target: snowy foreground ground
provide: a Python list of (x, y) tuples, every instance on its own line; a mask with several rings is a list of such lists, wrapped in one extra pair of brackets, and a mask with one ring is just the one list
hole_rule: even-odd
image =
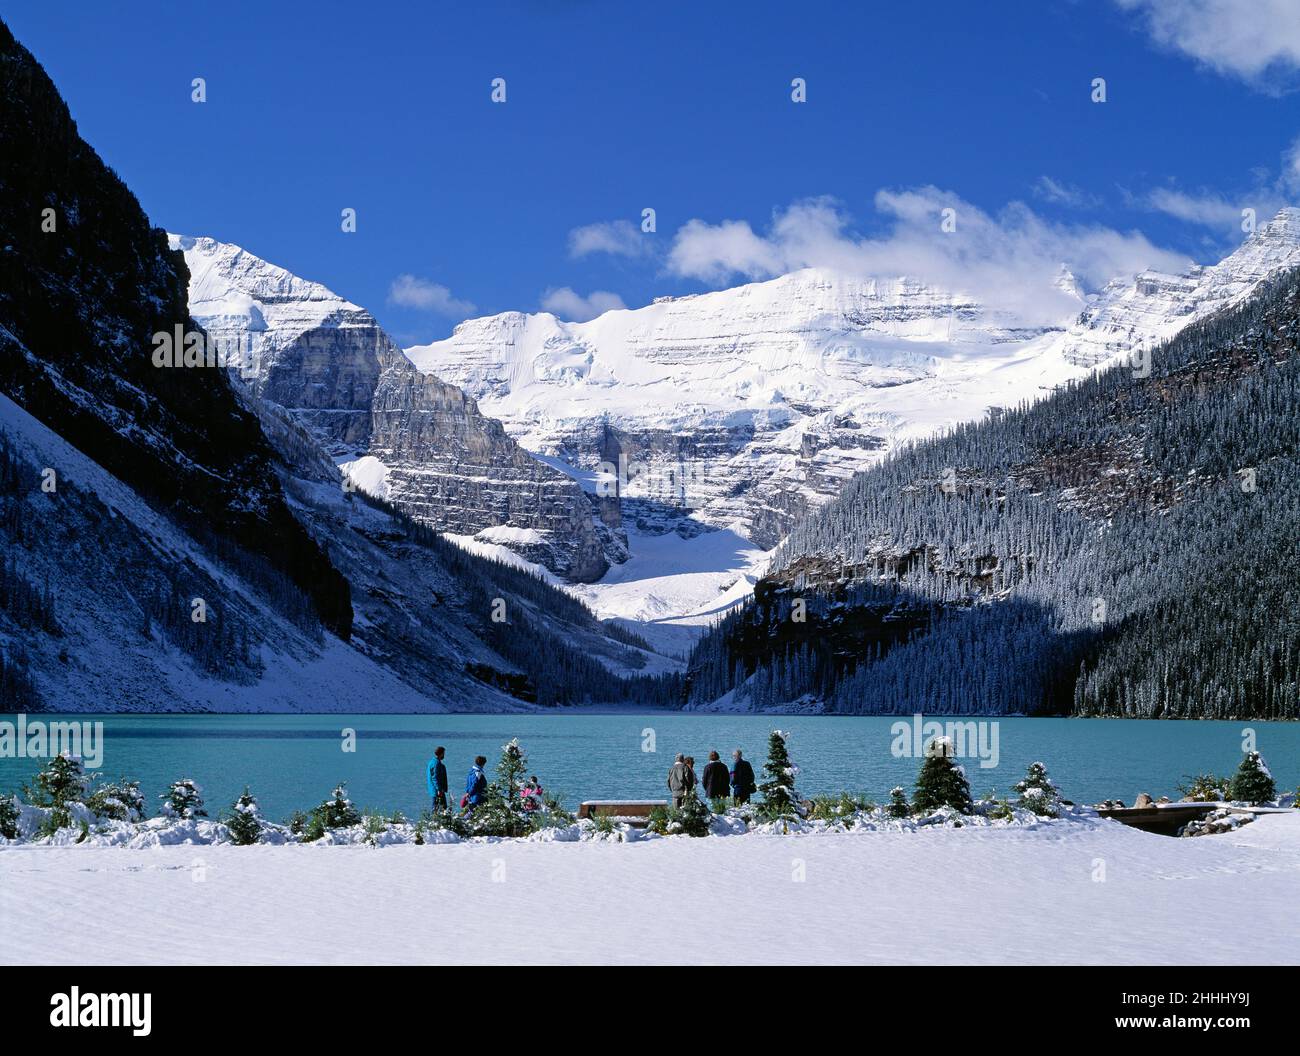
[(1189, 839), (1154, 836), (1095, 818), (1032, 827), (654, 839), (631, 843), (483, 842), (418, 846), (166, 846), (147, 849), (17, 845), (0, 848), (0, 961), (8, 963), (359, 963), (376, 962), (535, 963), (1300, 963), (1300, 812), (1266, 816), (1232, 833)]

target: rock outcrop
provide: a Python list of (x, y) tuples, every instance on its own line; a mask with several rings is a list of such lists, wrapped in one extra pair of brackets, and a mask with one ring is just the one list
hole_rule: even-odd
[(604, 523), (578, 481), (528, 454), (460, 389), (414, 367), (369, 312), (232, 244), (172, 235), (172, 245), (183, 250), (190, 269), (190, 311), (238, 365), (232, 367), (254, 396), (286, 408), (360, 485), (437, 530), (469, 536), (504, 527), (525, 532), (527, 556), (565, 578), (583, 583), (597, 578), (626, 553), (615, 529)]

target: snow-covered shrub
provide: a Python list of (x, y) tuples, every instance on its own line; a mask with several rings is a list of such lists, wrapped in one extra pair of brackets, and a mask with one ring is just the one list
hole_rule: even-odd
[(853, 817), (859, 812), (872, 810), (874, 805), (865, 799), (844, 792), (834, 796), (826, 795), (813, 797), (808, 814), (809, 820), (820, 821), (831, 823), (840, 822), (851, 826)]
[(795, 778), (799, 770), (790, 760), (787, 747), (788, 734), (775, 729), (769, 737), (768, 756), (763, 768), (766, 778), (758, 787), (763, 797), (759, 810), (760, 816), (767, 820), (802, 816), (802, 806), (795, 792)]
[(905, 789), (901, 786), (895, 786), (890, 793), (890, 801), (886, 809), (887, 814), (892, 818), (899, 819), (910, 817), (912, 813), (912, 808), (907, 799)]
[(143, 819), (145, 804), (139, 781), (118, 780), (97, 786), (86, 801), (86, 805), (97, 817), (123, 821), (135, 822)]
[(243, 846), (251, 845), (257, 843), (262, 829), (258, 804), (246, 786), (243, 792), (231, 808), (231, 813), (226, 823), (233, 844)]
[(963, 769), (952, 761), (953, 745), (949, 738), (941, 737), (932, 740), (926, 748), (925, 758), (917, 779), (913, 807), (917, 813), (927, 814), (946, 806), (963, 814), (971, 814), (972, 804), (969, 785)]
[(713, 816), (707, 805), (692, 791), (685, 794), (681, 808), (658, 805), (652, 809), (647, 821), (647, 831), (663, 835), (685, 835), (695, 837), (703, 837), (709, 835)]
[(1019, 796), (1019, 806), (1041, 817), (1055, 818), (1059, 815), (1060, 801), (1059, 789), (1051, 780), (1046, 767), (1042, 762), (1032, 762), (1027, 769), (1026, 777), (1015, 785), (1015, 790)]
[(1228, 799), (1231, 780), (1209, 773), (1186, 777), (1177, 789), (1186, 800), (1201, 802), (1220, 802)]
[(1015, 809), (1009, 799), (999, 799), (994, 789), (975, 805), (976, 812), (991, 820), (1012, 820), (1015, 816)]
[(340, 783), (333, 790), (330, 797), (312, 810), (302, 836), (307, 843), (320, 839), (327, 830), (354, 826), (361, 822), (361, 815), (347, 796), (346, 783)]
[(1271, 801), (1277, 796), (1275, 783), (1261, 754), (1255, 750), (1245, 754), (1239, 767), (1231, 782), (1230, 792), (1232, 800), (1252, 804), (1259, 804)]
[(11, 840), (19, 838), (18, 820), (19, 816), (19, 809), (16, 797), (11, 795), (0, 797), (0, 837)]
[(161, 794), (160, 798), (163, 802), (161, 812), (164, 817), (185, 820), (207, 816), (201, 794), (202, 788), (190, 778), (184, 778), (173, 782), (167, 791)]

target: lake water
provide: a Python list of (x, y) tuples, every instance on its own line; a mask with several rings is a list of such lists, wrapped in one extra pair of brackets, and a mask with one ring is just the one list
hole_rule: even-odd
[[(68, 716), (104, 721), (103, 777), (139, 779), (151, 803), (171, 780), (190, 776), (203, 787), (210, 814), (226, 808), (247, 783), (270, 819), (281, 819), (319, 803), (339, 780), (346, 780), (356, 805), (413, 815), (427, 807), (423, 769), (436, 744), (445, 744), (452, 792), (457, 798), (474, 754), (487, 755), (490, 775), (504, 743), (517, 736), (542, 784), (572, 809), (584, 798), (663, 798), (667, 771), (677, 751), (695, 755), (698, 774), (714, 747), (729, 761), (731, 750), (740, 747), (759, 772), (773, 726), (790, 732), (790, 755), (801, 770), (796, 783), (804, 793), (854, 791), (884, 802), (894, 784), (912, 787), (920, 760), (896, 757), (891, 750), (894, 717), (772, 717), (655, 713), (651, 714), (473, 715), (234, 715)], [(1176, 786), (1185, 775), (1209, 771), (1229, 775), (1240, 761), (1243, 730), (1251, 728), (1282, 792), (1300, 783), (1300, 724), (1011, 718), (992, 721), (997, 731), (998, 766), (984, 769), (976, 758), (963, 759), (974, 792), (1007, 794), (1032, 760), (1043, 759), (1066, 797), (1080, 803), (1120, 797), (1130, 804), (1139, 792), (1177, 797)], [(14, 791), (39, 768), (39, 761), (0, 757), (0, 790)], [(356, 730), (355, 752), (342, 751), (344, 728)], [(28, 721), (58, 717), (32, 714)]]

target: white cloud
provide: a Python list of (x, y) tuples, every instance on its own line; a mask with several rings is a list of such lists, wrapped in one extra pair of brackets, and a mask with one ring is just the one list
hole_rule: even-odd
[(1094, 207), (1099, 204), (1099, 198), (1074, 185), (1043, 175), (1036, 182), (1033, 187), (1035, 195), (1048, 202), (1074, 208)]
[(473, 303), (455, 298), (446, 286), (408, 274), (401, 274), (392, 282), (388, 296), (388, 304), (425, 311), (462, 319), (472, 314), (476, 308)]
[(569, 251), (571, 256), (580, 257), (595, 253), (604, 253), (628, 257), (634, 257), (650, 253), (653, 242), (628, 220), (618, 220), (591, 224), (572, 229), (569, 234)]
[(1158, 44), (1185, 53), (1220, 73), (1234, 75), (1260, 86), (1266, 86), (1280, 75), (1293, 74), (1300, 66), (1300, 5), (1293, 0), (1141, 0), (1115, 0), (1120, 6), (1143, 16), (1148, 31)]
[[(1114, 277), (1133, 274), (1147, 267), (1176, 271), (1191, 263), (1185, 256), (1156, 247), (1141, 232), (1121, 232), (1098, 225), (1052, 223), (1020, 203), (1011, 203), (994, 216), (948, 192), (929, 186), (902, 191), (879, 191), (874, 201), (877, 212), (887, 219), (887, 231), (878, 237), (861, 237), (850, 230), (850, 218), (829, 198), (808, 199), (776, 212), (767, 233), (759, 234), (744, 220), (728, 220), (715, 224), (693, 219), (677, 232), (667, 261), (670, 272), (720, 286), (734, 278), (763, 279), (806, 267), (821, 267), (864, 277), (907, 277), (978, 298), (989, 306), (1014, 312), (1028, 322), (1052, 322), (1078, 307), (1054, 283), (1063, 262), (1088, 289), (1097, 289)], [(946, 233), (941, 226), (943, 209), (954, 209), (957, 229)]]
[(1242, 218), (1241, 212), (1243, 208), (1256, 208), (1259, 214), (1269, 212), (1268, 205), (1256, 206), (1254, 200), (1240, 205), (1229, 202), (1219, 195), (1214, 193), (1190, 194), (1177, 190), (1161, 188), (1150, 193), (1148, 203), (1151, 208), (1185, 221), (1207, 227), (1223, 229), (1237, 226)]
[(596, 317), (608, 311), (626, 308), (625, 304), (620, 296), (608, 291), (593, 291), (589, 296), (584, 297), (568, 287), (552, 288), (545, 292), (540, 300), (543, 309), (569, 321), (582, 322)]

